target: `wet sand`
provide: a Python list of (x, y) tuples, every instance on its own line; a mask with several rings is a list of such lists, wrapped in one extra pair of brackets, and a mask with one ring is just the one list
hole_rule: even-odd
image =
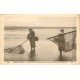
[[(21, 54), (18, 53), (14, 51), (10, 53), (5, 52), (4, 55), (5, 53), (4, 58), (4, 60), (7, 61), (60, 61), (60, 57), (58, 49), (58, 46), (54, 43), (50, 41), (46, 40), (38, 40), (40, 41), (36, 42), (36, 51), (34, 52), (35, 51), (31, 52), (30, 49), (30, 45), (28, 40), (24, 45), (23, 43), (23, 48), (25, 49), (25, 53)], [(76, 50), (73, 50), (69, 52), (63, 52), (62, 61), (75, 61), (76, 59)]]

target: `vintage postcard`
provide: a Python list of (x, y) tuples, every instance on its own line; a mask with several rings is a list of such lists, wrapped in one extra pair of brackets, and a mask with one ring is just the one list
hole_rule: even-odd
[(80, 64), (80, 49), (79, 51), (80, 43), (79, 39), (80, 33), (79, 35), (80, 31), (80, 18), (79, 14), (7, 14), (3, 15), (0, 15), (0, 27), (1, 25), (0, 34), (0, 64), (27, 64), (25, 63), (32, 64), (39, 64), (37, 63), (46, 64)]

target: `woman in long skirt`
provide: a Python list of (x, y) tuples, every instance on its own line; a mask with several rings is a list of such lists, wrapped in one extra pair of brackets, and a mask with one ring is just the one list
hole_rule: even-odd
[(65, 44), (64, 33), (64, 29), (61, 29), (60, 32), (62, 33), (59, 33), (58, 38), (58, 47), (60, 54), (60, 60), (62, 60), (62, 51), (66, 50), (65, 49)]

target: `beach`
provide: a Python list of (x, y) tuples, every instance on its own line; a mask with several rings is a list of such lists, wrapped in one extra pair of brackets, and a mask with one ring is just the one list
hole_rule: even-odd
[[(13, 51), (12, 53), (4, 52), (4, 60), (7, 61), (59, 61), (60, 59), (60, 55), (58, 50), (58, 46), (54, 43), (46, 39), (46, 38), (57, 35), (58, 34), (60, 29), (34, 29), (34, 30), (36, 34), (36, 36), (40, 37), (39, 38), (39, 41), (36, 41), (36, 49), (35, 53), (32, 53), (31, 55), (30, 49), (30, 45), (29, 41), (26, 42), (22, 45), (25, 51), (23, 54), (20, 54)], [(4, 49), (15, 47), (23, 42), (27, 39), (28, 31), (28, 29), (24, 30), (20, 29), (22, 30), (5, 30), (4, 39), (4, 44), (5, 42), (4, 47)], [(76, 59), (76, 50), (74, 49), (71, 51), (67, 52), (63, 52), (63, 61), (75, 61)], [(69, 29), (64, 30), (67, 32), (68, 31), (76, 30), (73, 28)]]

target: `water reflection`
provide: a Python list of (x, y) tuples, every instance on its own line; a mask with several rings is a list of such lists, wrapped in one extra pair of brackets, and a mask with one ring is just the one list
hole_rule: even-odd
[(30, 51), (29, 60), (31, 61), (35, 61), (35, 55), (36, 57), (35, 52), (35, 50), (31, 50), (33, 51)]

